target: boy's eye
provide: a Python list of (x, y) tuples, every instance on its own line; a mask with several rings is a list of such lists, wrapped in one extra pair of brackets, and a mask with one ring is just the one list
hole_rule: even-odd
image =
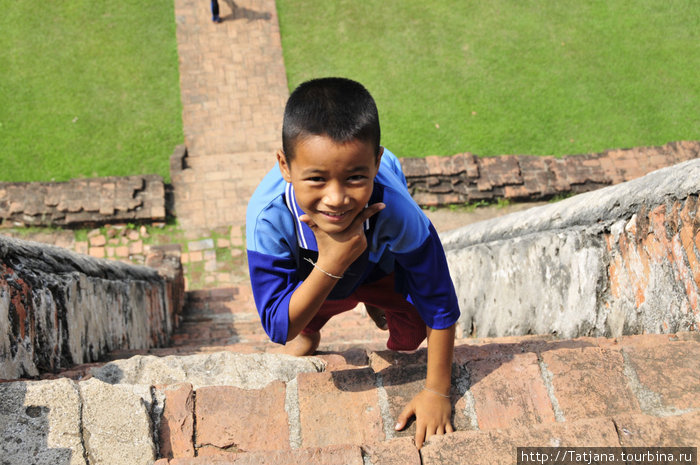
[(318, 176), (312, 176), (314, 177), (310, 177), (306, 178), (307, 181), (314, 182), (323, 182), (326, 180), (322, 177)]
[(349, 181), (363, 181), (368, 178), (367, 177), (363, 175), (353, 175), (348, 178)]

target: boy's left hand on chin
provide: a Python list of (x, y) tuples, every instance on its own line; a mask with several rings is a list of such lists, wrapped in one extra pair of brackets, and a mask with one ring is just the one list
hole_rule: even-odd
[(406, 427), (408, 421), (414, 414), (416, 418), (416, 428), (415, 441), (417, 449), (421, 449), (425, 440), (434, 435), (441, 435), (454, 432), (450, 420), (452, 412), (451, 400), (440, 395), (423, 389), (419, 394), (415, 396), (407, 406), (403, 410), (399, 416), (395, 428), (398, 431)]

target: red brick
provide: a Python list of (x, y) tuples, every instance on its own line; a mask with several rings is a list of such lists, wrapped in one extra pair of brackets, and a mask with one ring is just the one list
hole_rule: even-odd
[(89, 238), (89, 243), (91, 247), (103, 247), (106, 243), (106, 238), (101, 234), (100, 234)]
[(443, 164), (442, 161), (442, 157), (434, 156), (426, 156), (425, 160), (427, 167), (427, 171), (430, 176), (439, 176), (444, 174)]
[(104, 258), (105, 256), (105, 248), (103, 247), (90, 247), (89, 251), (89, 255), (96, 258)]
[(467, 367), (470, 373), (471, 391), (474, 397), (478, 424), (480, 429), (508, 428), (515, 426), (533, 425), (540, 423), (554, 422), (554, 412), (540, 373), (537, 356), (530, 353), (498, 358), (493, 358), (469, 363)]
[(359, 367), (367, 367), (369, 364), (368, 356), (365, 350), (360, 348), (354, 348), (338, 353), (320, 354), (316, 356), (326, 362), (326, 367), (325, 371), (335, 371), (358, 368)]
[(524, 353), (538, 353), (551, 350), (580, 348), (596, 346), (593, 342), (582, 338), (571, 340), (558, 340), (551, 336), (532, 335), (534, 336), (518, 336), (469, 340), (467, 343), (460, 343), (455, 347), (454, 356), (456, 363), (462, 365), (473, 361), (494, 358), (501, 358)]
[(547, 161), (549, 171), (553, 173), (553, 180), (552, 184), (557, 192), (568, 192), (572, 189), (566, 173), (566, 160), (564, 159), (549, 158)]
[(614, 420), (619, 436), (621, 445), (631, 447), (697, 447), (700, 428), (700, 412), (696, 411), (681, 415), (660, 418), (646, 415), (626, 415), (616, 416)]
[(420, 451), (423, 465), (471, 464), (478, 465), (511, 465), (517, 462), (516, 452), (518, 447), (566, 447), (614, 447), (619, 446), (617, 435), (613, 422), (607, 419), (595, 419), (569, 423), (558, 423), (528, 427), (513, 428), (508, 430), (476, 431), (462, 431), (442, 436), (436, 436), (430, 439)]
[(645, 390), (658, 394), (661, 404), (657, 407), (684, 410), (690, 408), (700, 408), (700, 355), (700, 343), (689, 341), (682, 342), (670, 342), (653, 346), (641, 347), (629, 347), (625, 349), (630, 364), (635, 371), (640, 383)]
[(289, 432), (287, 416), (285, 410), (285, 384), (276, 380), (260, 390), (246, 390), (230, 386), (218, 386), (204, 387), (197, 390), (195, 406), (196, 430), (195, 436), (197, 447), (210, 446), (231, 451), (289, 450)]
[(639, 412), (639, 404), (630, 390), (623, 372), (623, 359), (619, 351), (595, 348), (565, 349), (542, 352), (542, 358), (552, 376), (554, 394), (567, 421), (630, 412)]
[[(389, 406), (389, 414), (394, 424), (405, 407), (423, 388), (425, 383), (426, 365), (417, 365), (399, 366), (386, 368), (381, 371), (382, 381), (386, 393)], [(404, 437), (411, 438), (415, 436), (416, 430), (415, 421), (411, 420), (406, 428), (401, 431), (393, 433), (398, 437)], [(452, 401), (457, 403), (457, 397)], [(393, 431), (393, 423), (391, 427)]]
[(298, 388), (302, 441), (303, 447), (320, 447), (333, 444), (361, 444), (384, 440), (382, 421), (375, 384), (375, 376), (370, 368), (331, 372), (315, 373), (301, 373), (298, 377)]
[(194, 429), (194, 409), (192, 384), (182, 383), (164, 388), (165, 402), (160, 428), (160, 456), (168, 458), (194, 457), (194, 445), (192, 441)]
[(427, 349), (421, 349), (410, 353), (404, 353), (390, 350), (374, 351), (369, 354), (369, 361), (370, 365), (375, 372), (380, 372), (383, 370), (392, 366), (403, 366), (419, 364), (425, 365), (427, 362)]
[(121, 258), (125, 258), (129, 256), (129, 247), (127, 246), (121, 246), (116, 248), (115, 252), (117, 257)]
[(279, 465), (360, 465), (364, 464), (360, 447), (351, 445), (339, 445), (320, 448), (311, 448), (288, 451), (275, 451), (225, 454), (218, 456), (209, 456), (186, 459), (175, 459), (170, 461), (170, 465), (258, 465), (262, 464)]
[(412, 438), (398, 438), (392, 440), (363, 445), (363, 451), (372, 465), (421, 465), (420, 455)]

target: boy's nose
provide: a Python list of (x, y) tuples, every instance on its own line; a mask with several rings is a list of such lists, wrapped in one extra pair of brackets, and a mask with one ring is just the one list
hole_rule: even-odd
[(329, 186), (325, 193), (323, 201), (328, 206), (333, 207), (337, 207), (341, 206), (345, 204), (347, 200), (347, 196), (344, 189), (336, 187)]

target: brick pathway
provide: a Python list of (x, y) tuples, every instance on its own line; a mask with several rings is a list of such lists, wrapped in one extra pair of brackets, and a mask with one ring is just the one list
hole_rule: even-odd
[(274, 151), (279, 144), (283, 111), (288, 94), (276, 9), (274, 0), (237, 0), (233, 12), (225, 0), (220, 3), (223, 23), (212, 24), (208, 2), (200, 0), (175, 0), (175, 7), (185, 139), (187, 154), (174, 171), (172, 180), (175, 193), (175, 209), (182, 226), (187, 229), (213, 229), (243, 224), (247, 200), (263, 175), (274, 163)]

